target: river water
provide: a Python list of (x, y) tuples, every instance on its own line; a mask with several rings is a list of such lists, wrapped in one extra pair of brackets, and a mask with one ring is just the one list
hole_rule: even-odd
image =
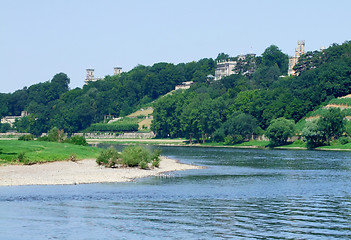
[(0, 187), (0, 239), (351, 239), (351, 152), (295, 151), (215, 148), (161, 147), (163, 154), (186, 163), (202, 165), (206, 169), (170, 173), (163, 177), (156, 177), (141, 179), (131, 183), (91, 184), (83, 185)]

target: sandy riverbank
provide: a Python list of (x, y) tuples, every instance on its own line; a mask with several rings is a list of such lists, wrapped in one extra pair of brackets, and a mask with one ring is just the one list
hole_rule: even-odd
[(62, 161), (28, 166), (20, 165), (16, 165), (0, 166), (0, 186), (33, 185), (52, 185), (75, 184), (100, 183), (113, 182), (125, 182), (132, 181), (133, 179), (160, 175), (165, 172), (198, 169), (202, 167), (180, 163), (175, 160), (164, 157), (162, 157), (159, 168), (148, 170), (144, 170), (136, 168), (122, 168), (114, 169), (102, 167), (97, 165), (94, 159), (89, 159), (76, 162), (66, 161)]

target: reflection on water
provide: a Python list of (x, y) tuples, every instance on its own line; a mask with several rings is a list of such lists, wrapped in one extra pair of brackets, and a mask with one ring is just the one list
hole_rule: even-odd
[(351, 174), (351, 153), (339, 152), (293, 151), (275, 151), (174, 147), (162, 147), (163, 154), (180, 160), (184, 162), (205, 165), (206, 169), (171, 173), (166, 177), (158, 177), (143, 179), (133, 183), (80, 185), (72, 186), (46, 186), (0, 187), (0, 239), (161, 239), (212, 239), (216, 238), (253, 239), (351, 239), (351, 190), (350, 186)]

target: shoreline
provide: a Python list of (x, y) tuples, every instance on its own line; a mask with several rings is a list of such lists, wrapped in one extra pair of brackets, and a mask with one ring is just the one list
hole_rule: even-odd
[(175, 142), (171, 142), (173, 141), (168, 139), (166, 142), (162, 142), (162, 139), (141, 139), (143, 140), (135, 139), (119, 139), (115, 141), (111, 141), (111, 139), (107, 140), (95, 139), (87, 139), (87, 142), (92, 145), (105, 144), (111, 144), (111, 145), (115, 144), (122, 145), (139, 144), (146, 145), (163, 146), (186, 147), (192, 147), (215, 148), (223, 148), (246, 149), (250, 149), (273, 150), (301, 150), (324, 151), (335, 151), (337, 152), (344, 151), (346, 152), (351, 151), (351, 148), (332, 148), (320, 147), (313, 149), (308, 149), (307, 147), (295, 146), (290, 147), (282, 146), (271, 148), (259, 145), (250, 145), (246, 146), (232, 145), (204, 145), (196, 143), (197, 144), (191, 144), (181, 143), (181, 140), (176, 140), (180, 143)]
[(0, 186), (15, 186), (38, 185), (71, 185), (80, 184), (130, 182), (136, 179), (154, 176), (158, 176), (168, 172), (188, 170), (201, 169), (204, 167), (181, 163), (176, 160), (161, 156), (160, 167), (146, 170), (137, 168), (106, 168), (97, 164), (95, 159), (86, 159), (75, 162), (69, 161), (59, 161), (47, 163), (30, 165), (12, 165), (0, 166)]

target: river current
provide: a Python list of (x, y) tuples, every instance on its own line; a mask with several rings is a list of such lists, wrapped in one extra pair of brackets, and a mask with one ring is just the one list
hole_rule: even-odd
[(205, 166), (205, 169), (169, 173), (164, 176), (147, 178), (128, 183), (93, 184), (58, 186), (34, 186), (0, 187), (0, 239), (351, 239), (351, 152), (340, 152), (267, 150), (216, 148), (173, 147), (161, 147), (163, 155), (180, 160), (181, 162)]

